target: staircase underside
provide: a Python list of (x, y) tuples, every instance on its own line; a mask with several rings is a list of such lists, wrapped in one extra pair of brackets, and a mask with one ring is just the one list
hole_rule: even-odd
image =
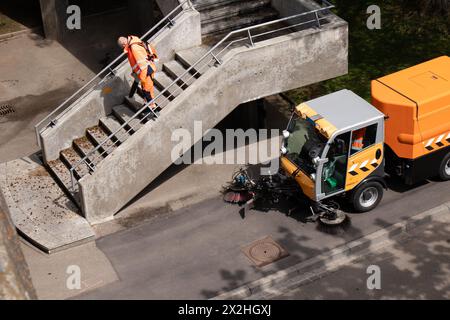
[(52, 253), (73, 246), (93, 240), (95, 235), (89, 223), (79, 214), (79, 210), (55, 182), (36, 154), (6, 163), (0, 164), (0, 190), (3, 194), (13, 222), (21, 235), (26, 239), (47, 253)]

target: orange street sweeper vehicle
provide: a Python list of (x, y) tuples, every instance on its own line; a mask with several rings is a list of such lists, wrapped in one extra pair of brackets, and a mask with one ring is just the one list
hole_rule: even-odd
[(313, 201), (320, 204), (324, 200), (340, 195), (346, 195), (358, 212), (370, 211), (378, 205), (383, 195), (383, 189), (388, 188), (384, 179), (386, 173), (399, 177), (408, 185), (437, 175), (444, 180), (450, 180), (450, 57), (444, 56), (372, 81), (372, 105), (349, 90), (343, 90), (298, 105), (287, 129), (283, 132), (284, 140), (282, 149), (281, 166), (286, 175), (295, 179), (305, 195)]

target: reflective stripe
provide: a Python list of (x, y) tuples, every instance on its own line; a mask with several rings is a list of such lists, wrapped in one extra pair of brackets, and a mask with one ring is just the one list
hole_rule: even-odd
[(357, 168), (358, 164), (354, 164), (350, 169), (349, 172), (351, 172), (355, 170)]
[(365, 167), (368, 163), (370, 161), (367, 160), (363, 162), (360, 167), (361, 168)]
[(437, 143), (441, 142), (445, 135), (446, 134), (441, 134), (443, 135), (439, 136), (436, 142)]
[(433, 138), (429, 140), (425, 147), (428, 147), (433, 143), (434, 139), (435, 138)]

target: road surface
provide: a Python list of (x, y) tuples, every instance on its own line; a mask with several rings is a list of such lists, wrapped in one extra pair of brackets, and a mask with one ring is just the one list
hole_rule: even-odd
[[(391, 190), (387, 192), (380, 206), (372, 212), (364, 214), (350, 214), (352, 224), (345, 232), (341, 230), (333, 235), (318, 230), (315, 224), (304, 222), (304, 214), (308, 209), (302, 206), (290, 216), (286, 214), (287, 208), (265, 212), (253, 211), (243, 217), (236, 206), (224, 204), (220, 198), (210, 200), (169, 214), (151, 222), (101, 238), (96, 242), (99, 248), (111, 262), (120, 280), (90, 292), (81, 294), (76, 298), (85, 299), (201, 299), (210, 298), (225, 290), (230, 290), (269, 274), (285, 268), (335, 247), (442, 204), (450, 200), (450, 182), (430, 181), (413, 188), (406, 188), (397, 183), (391, 183)], [(290, 253), (288, 257), (261, 268), (255, 267), (241, 251), (241, 247), (269, 235)]]
[[(335, 271), (327, 274), (310, 284), (293, 289), (272, 298), (277, 299), (446, 299), (450, 299), (450, 217), (446, 216), (439, 220), (413, 230), (407, 238), (397, 241), (394, 245), (385, 247)], [(371, 265), (379, 268), (379, 279), (369, 278), (377, 272), (372, 270)], [(366, 282), (369, 282), (369, 289)]]

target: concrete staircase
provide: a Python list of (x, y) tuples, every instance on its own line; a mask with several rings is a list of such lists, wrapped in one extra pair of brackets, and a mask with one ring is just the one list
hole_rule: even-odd
[[(229, 0), (198, 0), (194, 2), (196, 10), (186, 10), (175, 19), (175, 24), (153, 39), (161, 58), (155, 78), (156, 103), (161, 109), (159, 117), (141, 113), (131, 120), (143, 106), (143, 100), (137, 95), (132, 99), (127, 97), (131, 85), (130, 68), (126, 61), (97, 88), (74, 104), (55, 121), (39, 132), (44, 163), (34, 160), (21, 161), (0, 166), (0, 171), (8, 172), (9, 168), (21, 168), (13, 171), (14, 182), (27, 183), (21, 177), (21, 172), (25, 172), (37, 182), (35, 171), (42, 165), (50, 174), (46, 185), (33, 188), (37, 200), (44, 188), (52, 188), (52, 196), (45, 204), (44, 208), (56, 203), (75, 203), (79, 209), (56, 213), (59, 219), (70, 214), (74, 230), (83, 225), (83, 232), (65, 238), (64, 228), (58, 227), (61, 221), (49, 219), (47, 214), (36, 220), (36, 203), (19, 204), (11, 194), (10, 203), (21, 224), (20, 228), (26, 236), (45, 247), (58, 248), (92, 238), (93, 233), (86, 229), (86, 223), (95, 224), (112, 219), (114, 215), (173, 163), (171, 152), (173, 148), (172, 133), (181, 127), (194, 136), (193, 122), (202, 121), (204, 130), (214, 127), (240, 104), (345, 74), (347, 70), (347, 23), (332, 14), (323, 28), (313, 27), (293, 30), (289, 29), (260, 38), (254, 43), (238, 42), (228, 47), (226, 42), (212, 52), (218, 56), (211, 54), (202, 60), (212, 47), (210, 39), (220, 39), (228, 32), (283, 16), (271, 6), (276, 1), (258, 0), (243, 1)], [(297, 4), (301, 3), (297, 10), (310, 10), (317, 7), (302, 7), (311, 0), (291, 0)], [(37, 240), (33, 232), (48, 224)], [(7, 178), (0, 185), (1, 189), (10, 189)], [(275, 24), (258, 31), (267, 31), (281, 26)], [(23, 227), (33, 219), (33, 227)], [(84, 157), (86, 161), (74, 167)], [(68, 197), (62, 200), (61, 191)], [(69, 170), (74, 166), (72, 177)]]
[[(46, 162), (46, 167), (57, 183), (76, 205), (81, 207), (81, 200), (79, 194), (78, 180), (93, 172), (92, 168), (96, 167), (104, 159), (149, 121), (153, 119), (153, 115), (140, 114), (136, 119), (130, 120), (145, 104), (144, 100), (137, 94), (132, 98), (125, 96), (122, 103), (112, 107), (112, 113), (99, 119), (97, 125), (87, 128), (84, 135), (73, 140), (71, 146), (60, 151), (58, 159)], [(205, 66), (201, 65), (183, 77), (181, 77), (199, 58), (209, 50), (209, 46), (198, 46), (175, 54), (175, 59), (162, 64), (162, 71), (155, 73), (155, 96), (159, 96), (161, 92), (166, 91), (161, 98), (157, 100), (158, 110), (162, 110), (168, 105), (200, 77)], [(96, 146), (101, 146), (92, 155), (92, 151)], [(87, 161), (76, 166), (86, 156)], [(171, 84), (180, 77), (180, 79), (175, 85)], [(69, 170), (74, 167), (73, 176)], [(128, 123), (125, 127), (121, 128), (124, 123)]]

